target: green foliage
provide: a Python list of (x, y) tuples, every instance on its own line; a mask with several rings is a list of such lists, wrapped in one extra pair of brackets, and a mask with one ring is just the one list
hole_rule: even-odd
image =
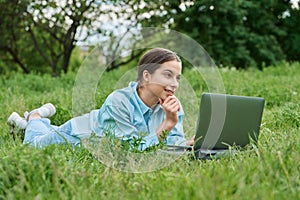
[(72, 52), (78, 39), (74, 37), (83, 27), (87, 28), (91, 25), (91, 21), (96, 19), (95, 12), (93, 18), (87, 17), (85, 13), (92, 12), (98, 7), (95, 3), (95, 0), (87, 1), (77, 0), (70, 2), (47, 1), (43, 2), (34, 0), (28, 1), (10, 1), (4, 0), (0, 2), (1, 14), (0, 33), (2, 37), (0, 43), (0, 51), (5, 53), (0, 57), (9, 67), (13, 63), (14, 67), (18, 67), (26, 73), (31, 71), (43, 73), (52, 73), (53, 76), (57, 76), (62, 72), (66, 73), (69, 67)]
[[(290, 128), (289, 127), (297, 129), (300, 127), (300, 108), (299, 104), (289, 103), (287, 103), (281, 107), (283, 108), (274, 113), (275, 123), (276, 126), (285, 128), (286, 129)], [(284, 122), (289, 122), (289, 124), (283, 123)]]
[[(145, 141), (144, 139), (146, 135), (146, 133), (139, 133), (138, 136), (134, 136), (131, 138), (122, 137), (122, 138), (119, 137), (115, 134), (113, 126), (109, 128), (104, 133), (104, 135), (105, 141), (100, 141), (100, 143), (106, 145), (110, 145), (109, 149), (114, 148), (124, 152), (141, 153), (157, 151), (158, 149), (162, 149), (165, 145), (167, 136), (168, 136), (169, 132), (165, 130), (162, 133), (161, 140), (160, 140), (158, 145), (153, 146), (149, 147), (144, 150), (141, 150), (141, 146)], [(96, 134), (92, 133), (90, 140), (93, 140), (93, 138), (100, 140), (96, 135)]]
[(122, 151), (137, 153), (141, 153), (144, 152), (140, 150), (140, 145), (143, 143), (144, 139), (143, 139), (145, 134), (141, 133), (140, 132), (139, 137), (133, 136), (131, 139), (123, 137), (121, 138), (117, 137), (113, 130), (114, 129), (110, 130), (109, 130), (104, 133), (104, 136), (109, 144), (116, 148), (120, 149)]
[(286, 31), (286, 35), (280, 37), (280, 42), (283, 49), (286, 54), (287, 60), (290, 61), (299, 61), (300, 49), (299, 50), (300, 38), (300, 23), (298, 19), (300, 18), (300, 3), (298, 0), (298, 9), (289, 9), (289, 13), (290, 13), (285, 19), (283, 22), (283, 26), (284, 26)]
[[(0, 27), (0, 73), (4, 74), (13, 70), (26, 72), (51, 73), (55, 76), (67, 71), (76, 69), (81, 60), (71, 55), (78, 42), (92, 42), (87, 40), (86, 36), (93, 35), (98, 35), (102, 41), (103, 53), (110, 70), (129, 63), (141, 55), (142, 51), (135, 49), (135, 39), (128, 39), (125, 35), (131, 28), (135, 30), (144, 27), (168, 27), (186, 34), (194, 39), (207, 50), (210, 56), (214, 59), (218, 66), (227, 66), (239, 68), (257, 67), (261, 69), (265, 66), (273, 65), (285, 60), (290, 61), (299, 61), (300, 27), (299, 23), (300, 9), (292, 8), (290, 0), (276, 1), (266, 1), (235, 0), (221, 1), (217, 0), (181, 1), (177, 0), (171, 1), (144, 1), (128, 0), (118, 1), (74, 0), (66, 3), (54, 0), (44, 1), (33, 0), (29, 1), (15, 0), (17, 1), (3, 0), (0, 3), (0, 16), (1, 20)], [(133, 50), (131, 54), (126, 57), (117, 57), (118, 53)]]
[[(22, 144), (20, 139), (13, 140), (8, 133), (6, 120), (11, 112), (16, 111), (20, 113), (35, 108), (43, 103), (52, 102), (57, 108), (57, 114), (50, 119), (58, 125), (71, 118), (70, 111), (72, 107), (72, 91), (76, 74), (71, 73), (54, 78), (49, 75), (41, 75), (14, 73), (0, 77), (0, 107), (3, 112), (0, 116), (0, 199), (126, 199), (250, 199), (299, 199), (300, 189), (299, 167), (300, 159), (299, 115), (300, 89), (300, 63), (290, 64), (282, 63), (276, 66), (263, 68), (263, 70), (251, 69), (242, 71), (231, 68), (221, 68), (220, 73), (224, 82), (226, 93), (232, 94), (258, 96), (266, 98), (266, 102), (258, 145), (253, 145), (233, 156), (226, 157), (216, 160), (192, 160), (185, 157), (181, 157), (171, 164), (154, 172), (144, 173), (126, 173), (108, 167), (99, 161), (87, 149), (61, 145), (52, 145), (39, 150)], [(97, 108), (101, 105), (106, 97), (113, 89), (119, 78), (123, 76), (124, 72), (122, 68), (104, 74), (96, 94)], [(196, 93), (206, 92), (208, 91), (202, 78), (191, 69), (185, 69), (183, 76), (187, 77)]]
[[(1, 67), (1, 71), (4, 72), (20, 67), (24, 72), (28, 73), (29, 69), (23, 63), (27, 59), (21, 55), (29, 49), (25, 48), (20, 49), (20, 46), (28, 47), (28, 38), (25, 37), (24, 33), (26, 32), (25, 29), (26, 23), (24, 20), (24, 13), (29, 3), (28, 1), (12, 1), (2, 0), (0, 3), (0, 16), (1, 20), (0, 27), (0, 36), (1, 34), (0, 43), (0, 47), (1, 55), (0, 53)], [(5, 67), (8, 62), (10, 68)]]
[(186, 11), (174, 6), (177, 14), (171, 15), (174, 19), (175, 23), (171, 26), (177, 30), (185, 33), (192, 37), (204, 47), (219, 66), (234, 66), (238, 68), (244, 68), (252, 66), (259, 66), (260, 68), (264, 65), (270, 65), (285, 59), (285, 55), (289, 55), (288, 51), (283, 52), (283, 46), (278, 39), (291, 30), (285, 29), (282, 23), (285, 19), (281, 17), (284, 12), (290, 8), (290, 4), (285, 1), (262, 1), (256, 2), (245, 0), (237, 0), (223, 1), (214, 0), (212, 1), (195, 1), (193, 5), (186, 8)]

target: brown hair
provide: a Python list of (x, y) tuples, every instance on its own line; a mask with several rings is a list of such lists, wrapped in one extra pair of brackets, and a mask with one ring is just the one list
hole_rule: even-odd
[(137, 81), (141, 82), (143, 79), (143, 74), (144, 70), (146, 70), (151, 74), (153, 74), (157, 68), (158, 69), (160, 66), (160, 65), (166, 62), (175, 60), (179, 62), (181, 62), (180, 58), (178, 57), (176, 53), (167, 49), (161, 48), (155, 48), (146, 52), (139, 61), (138, 66), (138, 74)]

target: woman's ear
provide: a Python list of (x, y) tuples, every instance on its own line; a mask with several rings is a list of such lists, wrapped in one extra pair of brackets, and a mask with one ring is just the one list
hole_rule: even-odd
[(149, 80), (150, 73), (146, 70), (144, 70), (143, 73), (143, 78), (145, 82), (148, 82)]

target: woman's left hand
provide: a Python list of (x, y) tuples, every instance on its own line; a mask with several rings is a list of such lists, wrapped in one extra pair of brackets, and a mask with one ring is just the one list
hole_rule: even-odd
[(194, 144), (195, 135), (187, 142), (187, 146), (193, 146)]

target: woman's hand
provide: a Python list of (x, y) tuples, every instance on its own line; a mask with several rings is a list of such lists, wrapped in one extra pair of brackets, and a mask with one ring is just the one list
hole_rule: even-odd
[(178, 120), (178, 116), (177, 114), (180, 109), (180, 105), (175, 96), (171, 95), (173, 96), (168, 96), (164, 101), (161, 99), (160, 98), (160, 103), (166, 115), (166, 124), (173, 127), (177, 124)]
[(167, 131), (169, 132), (174, 128), (178, 121), (178, 116), (177, 114), (180, 109), (180, 105), (176, 98), (172, 95), (173, 96), (168, 96), (164, 101), (161, 99), (159, 99), (161, 105), (166, 115), (166, 117), (162, 124), (157, 128), (156, 132), (159, 140), (162, 140), (161, 135), (163, 131)]
[(193, 146), (194, 144), (195, 135), (187, 142), (187, 146)]

